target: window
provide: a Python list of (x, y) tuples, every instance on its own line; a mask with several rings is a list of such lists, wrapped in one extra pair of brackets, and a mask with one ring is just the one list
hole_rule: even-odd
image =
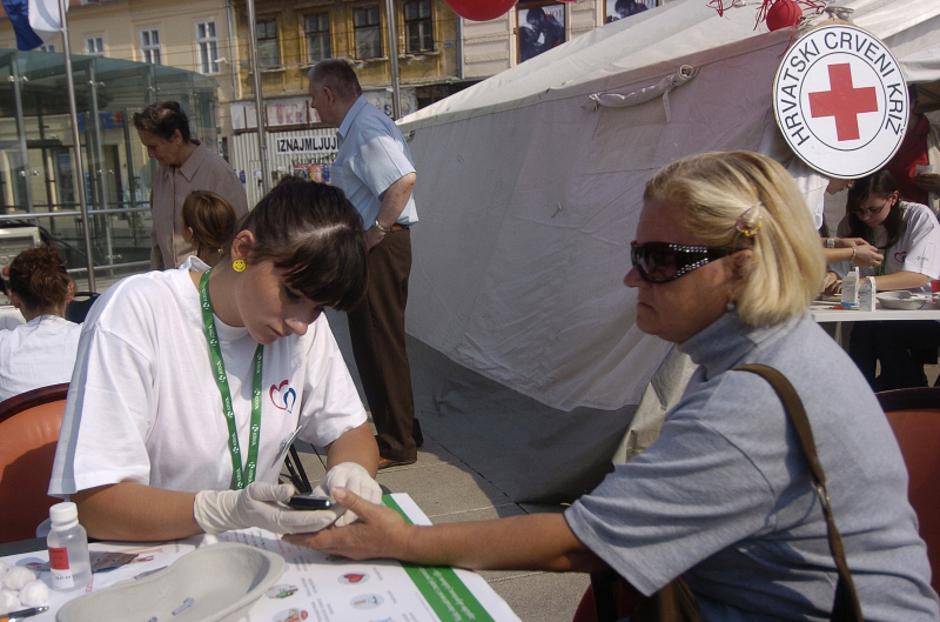
[(406, 52), (411, 53), (418, 53), (434, 50), (433, 31), (433, 24), (431, 14), (431, 0), (407, 0), (404, 5), (404, 14), (406, 45)]
[(44, 44), (40, 46), (39, 50), (43, 52), (53, 53), (57, 50), (55, 50), (55, 45), (53, 44)]
[(382, 56), (382, 48), (380, 14), (378, 5), (373, 5), (353, 9), (353, 20), (356, 50), (356, 55), (358, 59), (376, 58)]
[(275, 19), (257, 21), (256, 26), (256, 50), (259, 67), (262, 69), (280, 67), (281, 63), (280, 58), (277, 23)]
[(98, 36), (96, 37), (90, 37), (86, 38), (84, 51), (86, 54), (99, 55), (104, 55), (103, 37)]
[(157, 65), (161, 64), (161, 54), (159, 36), (159, 30), (154, 28), (140, 31), (140, 46), (144, 62)]
[(216, 33), (216, 27), (213, 21), (207, 22), (199, 22), (196, 26), (196, 39), (199, 51), (199, 71), (204, 74), (213, 74), (219, 72), (218, 53), (218, 45)]
[(312, 64), (331, 57), (331, 38), (329, 17), (329, 13), (321, 13), (313, 15), (309, 15), (304, 18), (304, 30), (307, 47), (307, 58), (309, 63)]

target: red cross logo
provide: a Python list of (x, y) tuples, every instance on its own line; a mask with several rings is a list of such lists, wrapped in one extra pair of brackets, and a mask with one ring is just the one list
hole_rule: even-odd
[(860, 135), (857, 115), (863, 113), (878, 112), (876, 90), (872, 87), (854, 88), (852, 81), (851, 68), (848, 63), (828, 65), (831, 90), (809, 93), (809, 100), (812, 117), (834, 116), (836, 122), (837, 140), (841, 141), (858, 139)]

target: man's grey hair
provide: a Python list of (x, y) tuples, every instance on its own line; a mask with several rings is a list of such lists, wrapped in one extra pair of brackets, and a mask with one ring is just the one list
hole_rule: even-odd
[(328, 59), (319, 62), (309, 71), (308, 76), (310, 82), (329, 88), (343, 100), (354, 99), (363, 93), (355, 72), (350, 64), (342, 59)]

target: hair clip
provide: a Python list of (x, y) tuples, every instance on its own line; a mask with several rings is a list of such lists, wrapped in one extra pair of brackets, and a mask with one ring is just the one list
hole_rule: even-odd
[(761, 216), (760, 212), (761, 204), (762, 203), (758, 202), (743, 212), (736, 221), (735, 228), (741, 234), (748, 238), (752, 238), (757, 234), (760, 229), (761, 223)]

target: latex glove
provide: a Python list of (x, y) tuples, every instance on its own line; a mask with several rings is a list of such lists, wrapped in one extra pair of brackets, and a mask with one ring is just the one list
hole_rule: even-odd
[(194, 505), (194, 519), (207, 534), (216, 534), (229, 530), (258, 527), (277, 533), (297, 533), (314, 532), (329, 526), (335, 522), (339, 515), (335, 510), (304, 511), (291, 509), (277, 502), (287, 503), (296, 490), (291, 484), (272, 484), (261, 482), (255, 482), (240, 490), (205, 490), (197, 493)]
[[(354, 462), (342, 462), (329, 469), (324, 480), (317, 490), (317, 494), (331, 493), (334, 488), (344, 488), (354, 493), (360, 497), (372, 503), (381, 504), (382, 488), (363, 466)], [(356, 514), (350, 511), (345, 511), (336, 522), (334, 526), (343, 526), (358, 520)]]

